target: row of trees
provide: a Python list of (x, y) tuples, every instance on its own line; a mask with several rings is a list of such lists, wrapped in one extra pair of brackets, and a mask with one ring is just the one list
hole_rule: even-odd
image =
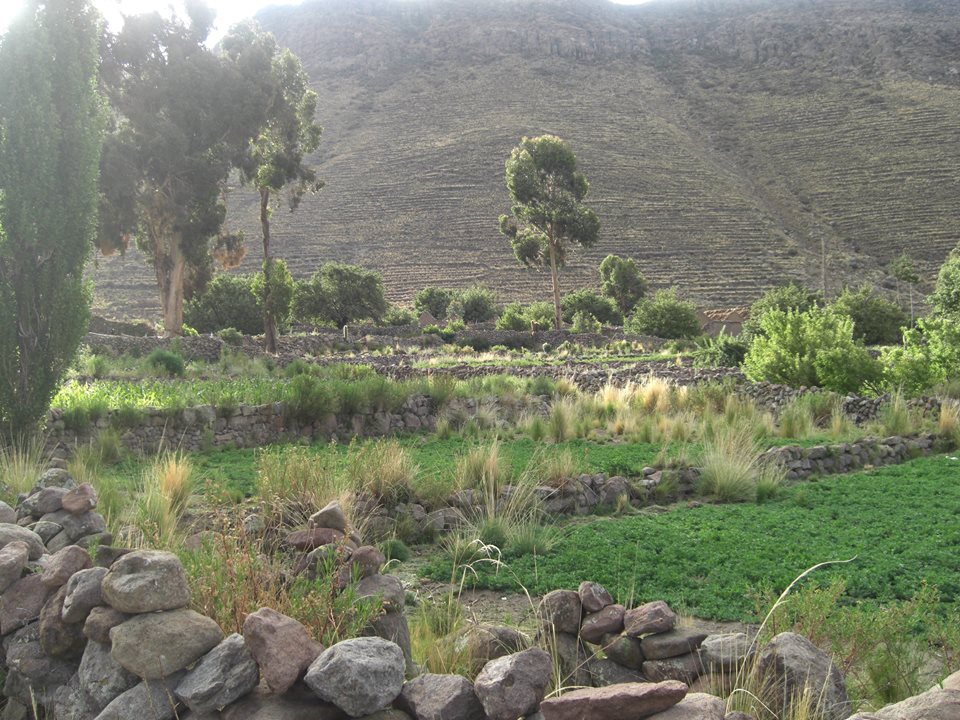
[(212, 276), (214, 257), (227, 267), (242, 258), (242, 236), (225, 232), (225, 191), (231, 171), (258, 191), (264, 260), (261, 293), (267, 349), (276, 348), (276, 310), (284, 305), (285, 276), (270, 252), (270, 216), (282, 197), (292, 208), (322, 184), (303, 159), (318, 147), (322, 129), (314, 121), (317, 99), (297, 58), (251, 24), (234, 28), (216, 52), (204, 46), (214, 16), (201, 0), (186, 1), (186, 20), (154, 13), (126, 18), (120, 33), (104, 34), (100, 17), (87, 0), (30, 0), (0, 42), (0, 425), (5, 433), (25, 430), (43, 414), (76, 350), (86, 326), (90, 289), (83, 280), (84, 265), (94, 244), (105, 254), (124, 251), (133, 239), (154, 267), (167, 336), (181, 333), (184, 298), (203, 289)]

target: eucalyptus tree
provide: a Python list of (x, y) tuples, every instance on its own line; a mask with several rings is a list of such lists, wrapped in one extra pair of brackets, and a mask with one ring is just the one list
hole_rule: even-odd
[(509, 238), (517, 260), (529, 267), (550, 267), (556, 328), (561, 329), (562, 319), (558, 269), (564, 265), (570, 246), (592, 247), (597, 241), (600, 225), (596, 213), (582, 202), (590, 188), (585, 176), (578, 171), (575, 155), (566, 143), (556, 136), (546, 135), (533, 138), (523, 138), (518, 146), (513, 149), (506, 163), (505, 181), (512, 202), (511, 215), (501, 215), (499, 219), (500, 231)]
[(308, 78), (299, 59), (287, 49), (279, 48), (272, 34), (260, 32), (252, 23), (235, 27), (221, 45), (225, 54), (232, 62), (261, 66), (254, 74), (270, 81), (258, 88), (266, 108), (264, 122), (236, 161), (243, 181), (256, 187), (259, 195), (259, 215), (263, 245), (264, 330), (266, 351), (276, 353), (277, 331), (276, 296), (283, 294), (283, 287), (277, 287), (280, 277), (285, 275), (283, 268), (276, 268), (271, 253), (270, 219), (276, 199), (282, 192), (291, 211), (297, 208), (306, 193), (319, 191), (323, 184), (317, 177), (315, 170), (305, 163), (306, 156), (315, 151), (319, 144), (323, 129), (315, 121), (318, 95), (309, 88)]
[(100, 17), (86, 0), (29, 0), (0, 42), (0, 434), (18, 434), (30, 431), (47, 409), (85, 332), (89, 309), (89, 289), (82, 276), (97, 227), (97, 180), (104, 125), (103, 103), (97, 89)]
[(230, 57), (213, 51), (204, 46), (214, 15), (200, 0), (186, 1), (186, 20), (153, 13), (126, 18), (122, 30), (108, 41), (103, 64), (104, 79), (113, 112), (101, 163), (102, 207), (98, 245), (104, 253), (125, 249), (132, 237), (154, 268), (162, 308), (164, 335), (181, 334), (185, 290), (200, 290), (212, 269), (211, 249), (218, 245), (235, 250), (239, 237), (224, 232), (225, 208), (222, 192), (240, 149), (246, 147), (265, 122), (266, 105), (263, 98), (270, 85), (270, 64), (257, 64), (253, 48)]

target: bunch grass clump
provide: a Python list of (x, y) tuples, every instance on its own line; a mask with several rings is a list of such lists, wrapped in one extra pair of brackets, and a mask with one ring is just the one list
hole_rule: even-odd
[(35, 484), (43, 470), (43, 464), (44, 444), (39, 436), (22, 436), (14, 439), (9, 443), (5, 445), (0, 441), (0, 484), (4, 496), (11, 505), (15, 502), (17, 495), (29, 491)]
[(193, 488), (193, 467), (189, 459), (181, 453), (163, 453), (145, 468), (142, 477), (142, 488), (133, 520), (141, 540), (150, 547), (170, 548), (176, 546), (180, 540), (179, 524), (188, 506)]

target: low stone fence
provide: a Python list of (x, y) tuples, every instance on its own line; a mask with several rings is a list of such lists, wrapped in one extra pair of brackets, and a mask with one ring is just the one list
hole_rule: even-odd
[(47, 423), (47, 443), (50, 448), (58, 447), (70, 449), (88, 444), (107, 428), (117, 428), (123, 447), (132, 451), (151, 453), (161, 448), (176, 448), (191, 452), (221, 447), (254, 447), (302, 439), (329, 439), (388, 435), (432, 429), (436, 422), (436, 411), (430, 398), (418, 395), (409, 397), (397, 412), (375, 411), (347, 416), (330, 415), (314, 423), (302, 424), (289, 417), (283, 402), (260, 405), (239, 405), (234, 408), (216, 408), (207, 404), (173, 412), (147, 408), (132, 426), (128, 426), (129, 419), (124, 413), (110, 412), (87, 428), (79, 430), (67, 427), (61, 410), (51, 409)]
[[(468, 624), (460, 634), (442, 639), (463, 653), (476, 672), (473, 680), (461, 675), (422, 673), (411, 655), (404, 586), (396, 576), (381, 574), (386, 558), (352, 531), (341, 508), (334, 502), (312, 514), (306, 528), (287, 532), (278, 551), (290, 554), (291, 573), (331, 583), (317, 592), (337, 594), (352, 586), (354, 602), (370, 602), (370, 614), (359, 635), (324, 648), (300, 621), (264, 606), (238, 619), (240, 631), (229, 634), (212, 619), (190, 608), (192, 591), (181, 560), (169, 552), (113, 547), (92, 487), (77, 484), (64, 470), (43, 472), (30, 492), (21, 496), (15, 509), (0, 502), (0, 622), (3, 720), (171, 720), (342, 719), (391, 720), (569, 720), (588, 717), (609, 720), (747, 720), (743, 713), (728, 713), (725, 701), (708, 693), (717, 678), (734, 678), (750, 659), (755, 672), (784, 695), (763, 699), (780, 710), (802, 696), (813, 697), (824, 720), (844, 720), (852, 712), (842, 675), (829, 656), (799, 635), (783, 632), (761, 647), (743, 633), (712, 634), (694, 625), (683, 626), (666, 603), (654, 600), (632, 608), (618, 603), (601, 585), (586, 580), (576, 589), (549, 592), (536, 607), (537, 633), (533, 639), (508, 626)], [(940, 686), (871, 717), (956, 717), (960, 707), (960, 676), (953, 675)], [(577, 689), (546, 698), (552, 683)]]

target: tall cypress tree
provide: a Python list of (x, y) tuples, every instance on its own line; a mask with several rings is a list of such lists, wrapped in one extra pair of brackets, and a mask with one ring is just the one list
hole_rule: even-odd
[(85, 332), (89, 309), (89, 290), (83, 279), (83, 268), (96, 233), (98, 197), (97, 182), (104, 121), (103, 104), (97, 90), (100, 17), (86, 0), (31, 0), (0, 42), (0, 433), (18, 434), (30, 431), (42, 417), (59, 386)]

